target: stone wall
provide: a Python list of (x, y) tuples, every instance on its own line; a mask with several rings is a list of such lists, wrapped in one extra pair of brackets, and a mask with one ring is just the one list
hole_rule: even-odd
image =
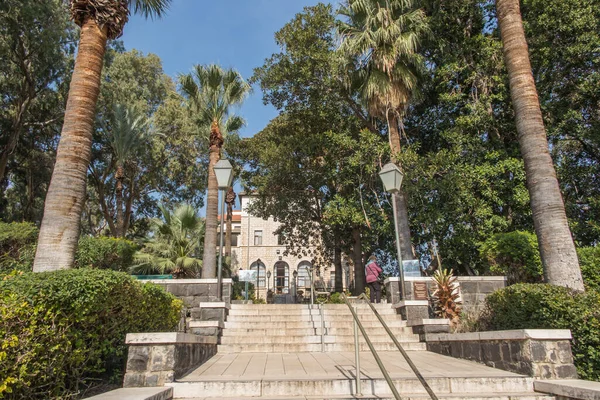
[(166, 383), (172, 382), (190, 372), (205, 362), (217, 353), (217, 338), (199, 336), (192, 334), (170, 332), (166, 333), (139, 333), (127, 334), (126, 341), (128, 345), (128, 357), (123, 387), (139, 387), (162, 386)]
[(217, 279), (162, 279), (142, 281), (143, 282), (151, 282), (160, 285), (167, 291), (183, 301), (187, 308), (195, 308), (199, 307), (200, 302), (218, 302), (222, 301), (229, 304), (231, 299), (232, 280), (229, 277), (222, 279), (222, 300), (219, 300), (217, 296)]
[[(506, 286), (506, 278), (503, 276), (459, 276), (458, 279), (461, 295), (463, 310), (467, 312), (479, 310), (483, 305), (486, 296), (493, 292)], [(388, 303), (396, 304), (400, 302), (399, 277), (392, 277), (385, 280), (387, 299)], [(413, 300), (413, 282), (425, 282), (431, 295), (434, 290), (434, 283), (431, 277), (405, 277), (405, 289), (406, 299)]]
[(479, 362), (489, 366), (542, 379), (572, 379), (577, 377), (570, 345), (571, 335), (570, 330), (553, 330), (534, 329), (530, 330), (516, 330), (464, 333), (454, 334), (424, 334), (428, 350), (445, 355)]

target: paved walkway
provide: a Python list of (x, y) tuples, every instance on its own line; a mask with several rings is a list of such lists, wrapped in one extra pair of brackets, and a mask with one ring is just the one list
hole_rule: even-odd
[[(287, 379), (315, 380), (330, 379), (353, 379), (355, 370), (353, 352), (326, 352), (322, 353), (303, 352), (299, 353), (253, 353), (217, 354), (193, 372), (178, 381), (183, 382), (231, 380), (232, 381)], [(518, 377), (522, 375), (488, 367), (471, 361), (457, 359), (426, 351), (408, 351), (410, 357), (424, 377), (458, 377), (463, 378), (478, 377)], [(392, 378), (415, 378), (414, 374), (400, 353), (396, 352), (377, 352)], [(362, 378), (381, 379), (383, 376), (370, 352), (360, 352)]]

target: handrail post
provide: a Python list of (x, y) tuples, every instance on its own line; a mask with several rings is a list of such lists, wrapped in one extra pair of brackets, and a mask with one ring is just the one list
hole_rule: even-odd
[(355, 347), (355, 365), (356, 369), (355, 376), (356, 384), (356, 396), (362, 396), (361, 383), (360, 374), (361, 376), (360, 367), (360, 357), (359, 353), (360, 349), (359, 347), (358, 328), (357, 321), (353, 320), (354, 341)]
[(320, 308), (321, 326), (321, 352), (325, 352), (324, 333), (325, 326), (324, 319), (324, 304), (320, 304)]

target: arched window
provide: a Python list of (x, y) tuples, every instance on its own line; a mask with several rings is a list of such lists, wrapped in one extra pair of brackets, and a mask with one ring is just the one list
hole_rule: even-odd
[[(250, 268), (250, 270), (257, 270), (258, 267), (258, 283), (259, 287), (264, 287), (266, 286), (266, 282), (265, 275), (266, 268), (265, 264), (261, 262), (260, 265), (257, 265), (257, 262), (253, 262)], [(256, 284), (256, 281), (252, 283)]]
[(303, 262), (299, 263), (297, 271), (298, 271), (297, 282), (298, 289), (299, 288), (309, 288), (310, 286), (310, 272), (311, 266), (310, 262), (306, 261), (301, 261)]
[(280, 261), (275, 264), (274, 269), (274, 286), (276, 294), (285, 294), (289, 293), (289, 267), (287, 263), (282, 261)]

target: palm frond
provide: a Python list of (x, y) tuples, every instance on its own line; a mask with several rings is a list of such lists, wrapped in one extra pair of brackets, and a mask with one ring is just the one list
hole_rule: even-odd
[(146, 18), (158, 18), (162, 17), (169, 7), (171, 0), (128, 0), (129, 5), (134, 13), (138, 13)]

